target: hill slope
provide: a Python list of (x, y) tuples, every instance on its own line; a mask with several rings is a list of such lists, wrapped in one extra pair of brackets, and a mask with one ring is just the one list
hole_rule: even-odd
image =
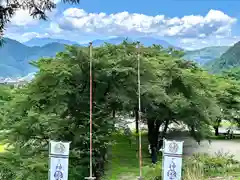
[(228, 50), (229, 47), (227, 46), (214, 46), (212, 47), (208, 47), (196, 50), (190, 51), (186, 51), (186, 53), (184, 57), (184, 59), (189, 60), (193, 60), (200, 64), (200, 65), (204, 65), (210, 61), (214, 60), (214, 59), (218, 58), (224, 53)]
[[(64, 51), (64, 44), (75, 43), (70, 41), (64, 40), (45, 38), (43, 40), (39, 39), (40, 40), (39, 44), (44, 46), (36, 46), (30, 47), (19, 42), (11, 39), (5, 38), (5, 42), (6, 42), (2, 48), (0, 48), (0, 77), (13, 77), (24, 76), (37, 70), (28, 63), (33, 60), (37, 60), (42, 57), (54, 57), (58, 51), (59, 52)], [(228, 47), (222, 46), (224, 47), (211, 47), (193, 51), (187, 51), (184, 58), (188, 60), (194, 60), (200, 64), (204, 64), (209, 61), (213, 59), (217, 58), (224, 52), (225, 52)], [(149, 46), (153, 44), (160, 44), (165, 48), (170, 47), (174, 47), (166, 41), (158, 39), (151, 37), (139, 37), (141, 38), (129, 39), (127, 40), (132, 41), (139, 41), (146, 46)], [(118, 44), (127, 38), (121, 37), (116, 37), (118, 38), (113, 38), (105, 40), (94, 40), (93, 43), (94, 46), (99, 46), (104, 44), (105, 42), (113, 44)], [(80, 46), (88, 46), (88, 44), (83, 44)], [(175, 47), (180, 50), (182, 48)], [(47, 42), (51, 43), (43, 44)], [(64, 43), (58, 43), (62, 41)]]
[[(179, 47), (175, 47), (175, 46), (171, 44), (166, 41), (159, 39), (151, 37), (141, 37), (137, 38), (127, 38), (127, 40), (130, 42), (137, 41), (141, 42), (144, 46), (152, 46), (150, 45), (154, 44), (160, 45), (165, 48), (172, 47), (179, 49), (180, 49)], [(127, 37), (115, 37), (117, 38), (112, 38), (104, 40), (97, 39), (93, 41), (93, 45), (96, 46), (100, 46), (105, 44), (103, 43), (118, 44), (119, 44), (123, 42), (126, 38)], [(82, 46), (86, 46), (89, 44), (82, 44)]]
[(221, 71), (236, 67), (240, 66), (240, 42), (238, 42), (231, 47), (224, 53), (218, 58), (206, 64), (206, 66), (211, 72), (216, 73), (221, 72)]
[[(71, 45), (80, 45), (79, 43), (67, 40), (60, 39), (44, 38), (34, 38), (26, 42), (24, 42), (24, 45), (32, 47), (35, 46), (43, 46), (51, 43), (55, 43)], [(153, 44), (159, 44), (165, 48), (170, 47), (175, 47), (166, 41), (152, 37), (140, 37), (138, 38), (128, 38), (128, 41), (139, 41), (146, 46), (150, 46)], [(104, 39), (106, 40), (98, 39), (94, 40), (93, 43), (94, 46), (100, 46), (104, 44), (104, 43), (119, 44), (124, 40), (127, 38), (125, 37), (115, 37), (117, 38)], [(88, 44), (80, 44), (83, 46), (88, 46)], [(177, 46), (176, 48), (178, 48)]]
[(62, 44), (57, 43), (53, 43), (46, 45), (42, 47), (37, 46), (33, 47), (29, 47), (20, 43), (17, 41), (11, 39), (5, 38), (4, 39), (5, 43), (3, 47), (1, 48), (0, 49), (0, 77), (11, 77), (24, 76), (28, 74), (37, 70), (34, 67), (29, 64), (30, 61), (40, 59), (38, 58), (47, 57), (52, 57), (56, 55), (56, 53), (64, 50), (64, 45)]
[(60, 39), (44, 38), (32, 38), (32, 39), (28, 41), (23, 43), (24, 45), (32, 47), (35, 46), (44, 46), (48, 44), (55, 43), (70, 45), (75, 44), (79, 44), (76, 42), (71, 41)]
[[(70, 41), (66, 40), (46, 38), (41, 39), (35, 38), (23, 44), (17, 41), (7, 38), (4, 39), (5, 43), (4, 45), (0, 50), (0, 77), (13, 77), (24, 76), (37, 70), (28, 63), (33, 60), (37, 60), (42, 57), (51, 57), (55, 56), (57, 52), (60, 52), (64, 50), (64, 44), (72, 45), (70, 44), (80, 45)], [(133, 39), (139, 41), (145, 45), (145, 46), (149, 46), (153, 44), (159, 44), (166, 48), (172, 46), (172, 45), (165, 41), (153, 38), (145, 37), (147, 38), (143, 38)], [(105, 40), (97, 40), (93, 41), (93, 46), (99, 46), (104, 44), (105, 42), (113, 44), (119, 44), (127, 38), (120, 37), (116, 37), (118, 38), (113, 38)], [(88, 46), (88, 44), (83, 44), (80, 46)], [(27, 46), (26, 44), (31, 45), (31, 46)], [(129, 41), (133, 41), (131, 38)], [(33, 45), (39, 45), (37, 46), (32, 46)]]

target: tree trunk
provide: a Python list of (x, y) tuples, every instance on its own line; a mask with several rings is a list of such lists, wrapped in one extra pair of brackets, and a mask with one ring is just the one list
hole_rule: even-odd
[(151, 145), (151, 150), (152, 154), (151, 152), (152, 163), (155, 164), (157, 163), (157, 147), (153, 145)]
[(159, 128), (161, 124), (158, 120), (157, 122), (154, 120), (148, 120), (148, 139), (150, 144), (151, 152), (152, 163), (155, 164), (156, 164), (157, 160), (157, 154), (158, 146), (158, 142)]
[(153, 139), (152, 136), (154, 128), (154, 121), (153, 120), (149, 120), (147, 121), (148, 127), (148, 140), (150, 144), (153, 144), (152, 139)]
[(219, 127), (221, 123), (221, 119), (219, 119), (221, 118), (217, 119), (216, 126), (214, 126), (215, 134), (215, 136), (219, 136)]
[(219, 130), (218, 126), (214, 126), (215, 134), (215, 136), (219, 136)]
[(116, 111), (117, 110), (113, 109), (112, 114), (113, 118), (117, 117), (116, 116)]
[(159, 147), (157, 148), (161, 149), (163, 145), (163, 138), (165, 138), (169, 124), (170, 120), (166, 120), (165, 123), (165, 125), (160, 138), (161, 138), (159, 143)]
[(156, 141), (157, 147), (157, 153), (160, 149), (159, 142), (159, 138), (160, 130), (159, 132), (160, 128), (160, 127), (162, 123), (161, 121), (157, 121), (156, 124), (157, 140), (157, 143)]

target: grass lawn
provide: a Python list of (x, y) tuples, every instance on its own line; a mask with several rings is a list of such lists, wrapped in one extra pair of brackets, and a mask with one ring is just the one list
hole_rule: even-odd
[[(105, 176), (101, 179), (104, 180), (136, 180), (139, 175), (139, 168), (138, 151), (138, 146), (136, 142), (136, 138), (134, 136), (132, 139), (132, 144), (130, 145), (128, 137), (125, 136), (120, 134), (116, 134), (112, 137), (115, 142), (111, 148), (109, 150), (108, 162), (106, 165), (105, 172)], [(151, 163), (151, 159), (149, 154), (148, 153), (147, 146), (148, 142), (146, 133), (142, 137), (142, 141), (143, 147), (142, 145), (143, 165), (143, 176), (145, 180), (146, 178), (154, 175), (158, 175), (162, 172), (158, 172), (161, 167), (161, 154), (158, 158), (160, 163), (159, 165), (160, 167), (154, 170), (150, 167), (149, 166)], [(235, 171), (234, 175), (232, 171), (231, 171), (225, 175), (227, 176), (235, 176), (237, 180), (237, 176), (239, 175), (239, 169), (236, 169), (236, 173)], [(218, 176), (218, 175), (222, 176), (223, 174), (219, 172), (215, 172), (217, 173), (210, 176)], [(192, 176), (190, 179), (185, 177), (184, 179), (187, 180), (193, 180)], [(207, 177), (202, 178), (205, 180), (210, 179)], [(201, 179), (197, 178), (199, 179), (197, 180), (203, 180)]]
[[(136, 138), (134, 136), (132, 139), (132, 144), (131, 146), (128, 139), (126, 136), (119, 134), (113, 136), (115, 143), (110, 149), (110, 154), (109, 161), (106, 168), (105, 176), (102, 180), (125, 180), (136, 179), (137, 176), (139, 176), (139, 169), (138, 150), (138, 146), (136, 142)], [(148, 151), (146, 146), (148, 143), (147, 136), (145, 133), (142, 137), (142, 141), (143, 147), (142, 151), (143, 159), (143, 166), (146, 166), (151, 164), (151, 159), (148, 153)]]

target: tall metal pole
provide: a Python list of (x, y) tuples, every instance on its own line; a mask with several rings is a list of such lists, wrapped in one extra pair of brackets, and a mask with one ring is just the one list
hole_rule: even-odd
[(89, 45), (89, 50), (90, 66), (90, 173), (89, 177), (84, 178), (86, 179), (93, 180), (97, 178), (93, 177), (93, 173), (92, 160), (92, 42), (90, 42)]
[(142, 145), (141, 128), (141, 93), (140, 89), (141, 85), (140, 76), (140, 43), (139, 41), (137, 46), (138, 52), (137, 56), (138, 66), (138, 109), (139, 125), (139, 175), (138, 179), (141, 180), (143, 179), (142, 174)]

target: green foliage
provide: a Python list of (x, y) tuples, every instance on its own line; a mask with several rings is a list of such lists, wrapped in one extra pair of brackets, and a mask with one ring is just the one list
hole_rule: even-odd
[(158, 65), (154, 65), (160, 70), (157, 72), (158, 80), (159, 84), (149, 85), (146, 91), (148, 93), (146, 99), (143, 95), (143, 101), (145, 108), (145, 115), (146, 119), (151, 120), (157, 120), (163, 122), (169, 120), (172, 122), (182, 122), (188, 126), (193, 137), (198, 141), (202, 140), (211, 133), (209, 128), (212, 124), (217, 116), (219, 115), (220, 111), (216, 101), (215, 94), (207, 87), (211, 85), (211, 76), (206, 72), (200, 69), (196, 66), (187, 62), (183, 61), (179, 59), (172, 59), (168, 58), (160, 60)]
[(222, 75), (224, 76), (217, 77), (216, 75), (215, 79), (216, 80), (212, 79), (213, 91), (216, 95), (219, 107), (222, 109), (221, 116), (217, 119), (218, 123), (218, 127), (220, 125), (221, 119), (225, 119), (230, 121), (239, 123), (239, 119), (240, 97), (240, 85), (238, 80), (237, 79), (237, 73), (236, 75), (234, 71), (229, 71)]
[[(182, 175), (184, 180), (203, 180), (209, 177), (220, 176), (225, 176), (233, 174), (238, 171), (240, 170), (240, 164), (239, 162), (234, 160), (232, 156), (228, 154), (219, 152), (221, 153), (216, 153), (216, 155), (200, 154), (195, 154), (189, 157), (190, 158), (183, 159), (183, 171)], [(160, 162), (155, 165), (144, 167), (144, 179), (151, 180), (159, 180), (163, 178), (161, 176), (162, 172), (162, 163)]]
[(10, 86), (2, 84), (0, 84), (0, 106), (4, 104), (2, 103), (4, 103), (10, 100), (11, 98), (12, 93), (10, 92), (12, 91)]
[(162, 162), (159, 162), (156, 164), (144, 167), (143, 171), (143, 175), (144, 179), (149, 180), (161, 180), (162, 178)]
[[(54, 59), (43, 59), (38, 62), (39, 72), (33, 82), (18, 91), (16, 95), (6, 108), (6, 114), (1, 129), (5, 131), (2, 135), (2, 139), (5, 144), (11, 145), (7, 152), (1, 155), (1, 166), (8, 167), (14, 172), (15, 179), (35, 179), (37, 175), (39, 180), (47, 178), (48, 166), (48, 139), (67, 141), (71, 141), (70, 168), (70, 179), (82, 179), (88, 175), (89, 145), (89, 131), (87, 127), (89, 126), (89, 83), (88, 64), (89, 60), (88, 56), (75, 47), (69, 47), (65, 53), (61, 53)], [(94, 109), (94, 115), (93, 134), (95, 175), (98, 175), (100, 169), (96, 166), (100, 163), (108, 142), (108, 136), (113, 129), (113, 122), (108, 100), (104, 93), (108, 93), (102, 80), (104, 73), (96, 77), (95, 85), (99, 86), (98, 91), (94, 91), (94, 101), (97, 105)]]
[(223, 72), (223, 76), (233, 80), (239, 81), (240, 79), (240, 68), (238, 67), (234, 68), (233, 68), (229, 70), (227, 70)]
[(216, 73), (222, 72), (222, 71), (236, 67), (238, 67), (240, 65), (239, 60), (240, 55), (239, 50), (240, 46), (240, 42), (238, 42), (231, 47), (224, 53), (218, 58), (213, 60), (206, 64), (206, 66), (211, 72)]
[[(2, 180), (12, 179), (21, 180), (25, 179), (32, 180), (37, 176), (39, 180), (46, 179), (48, 170), (48, 147), (49, 139), (71, 141), (71, 151), (70, 158), (69, 179), (82, 179), (88, 175), (89, 153), (89, 128), (89, 102), (89, 62), (88, 49), (71, 46), (68, 46), (65, 52), (58, 53), (55, 58), (44, 58), (32, 64), (39, 69), (34, 80), (23, 88), (17, 90), (10, 101), (5, 103), (2, 117), (0, 130), (2, 130), (0, 141), (9, 145), (8, 151), (0, 154), (0, 174), (6, 176)], [(186, 124), (189, 128), (189, 132), (198, 142), (209, 136), (211, 127), (221, 115), (220, 108), (232, 109), (237, 107), (233, 102), (237, 102), (238, 92), (235, 84), (228, 83), (223, 80), (218, 82), (216, 77), (207, 73), (192, 62), (182, 60), (183, 53), (172, 48), (164, 49), (159, 46), (155, 45), (151, 47), (140, 47), (141, 79), (142, 115), (144, 122), (155, 121), (163, 123), (168, 121)], [(106, 44), (93, 50), (93, 122), (94, 172), (96, 176), (102, 176), (103, 170), (104, 158), (111, 143), (111, 136), (115, 129), (116, 115), (123, 115), (130, 114), (138, 105), (137, 92), (137, 54), (136, 43), (129, 43), (125, 41), (119, 45)], [(229, 94), (235, 94), (232, 99)]]
[(214, 176), (225, 175), (228, 173), (232, 173), (236, 170), (238, 170), (239, 172), (240, 167), (240, 163), (237, 161), (233, 159), (233, 156), (226, 153), (218, 152), (213, 156), (206, 154), (196, 154), (186, 160), (185, 164), (185, 168), (187, 166), (193, 166), (197, 164), (198, 164), (199, 168), (202, 169), (204, 175), (207, 176)]
[(4, 114), (4, 105), (9, 101), (12, 99), (13, 93), (14, 92), (10, 86), (2, 84), (0, 84), (0, 122), (3, 118)]

